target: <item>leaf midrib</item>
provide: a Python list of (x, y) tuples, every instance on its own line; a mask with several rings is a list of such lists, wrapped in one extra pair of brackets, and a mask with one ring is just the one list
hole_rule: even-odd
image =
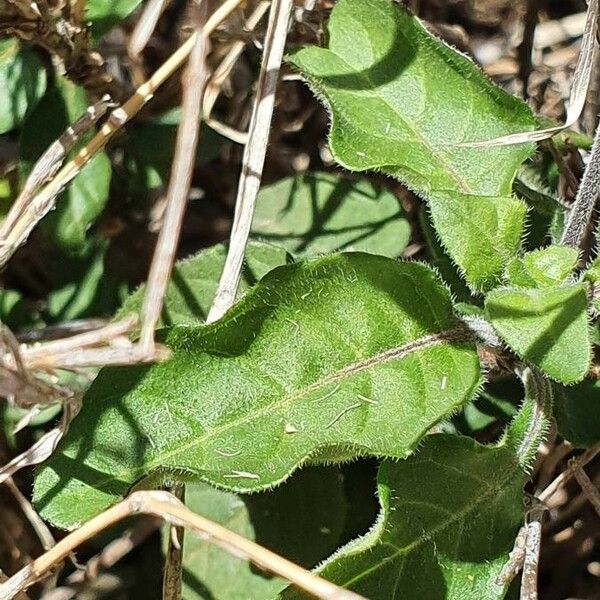
[[(522, 475), (523, 471), (519, 465), (515, 462), (515, 467), (495, 486), (487, 485), (487, 490), (471, 503), (466, 505), (464, 509), (456, 513), (445, 521), (443, 521), (427, 533), (422, 534), (419, 538), (406, 546), (399, 548), (392, 542), (385, 540), (378, 540), (372, 547), (363, 549), (362, 553), (381, 544), (386, 544), (398, 550), (392, 554), (348, 581), (338, 584), (343, 587), (347, 587), (369, 575), (401, 556), (405, 555), (417, 549), (422, 545), (435, 539), (442, 532), (459, 521), (464, 520), (467, 516), (481, 505), (492, 497), (496, 497), (497, 500), (496, 505), (504, 497), (509, 490), (506, 486), (515, 476)], [(386, 519), (384, 526), (389, 522), (390, 508), (388, 505), (386, 512)]]
[(193, 437), (192, 441), (179, 445), (170, 452), (164, 453), (135, 470), (119, 471), (106, 478), (96, 482), (95, 486), (101, 487), (108, 483), (116, 481), (134, 480), (143, 474), (152, 472), (156, 468), (171, 468), (175, 465), (164, 464), (168, 459), (172, 457), (190, 450), (202, 444), (228, 430), (250, 422), (275, 410), (279, 410), (286, 405), (297, 400), (303, 396), (322, 387), (337, 383), (369, 368), (404, 358), (410, 354), (448, 342), (465, 343), (471, 339), (469, 334), (462, 326), (453, 329), (424, 336), (401, 346), (392, 348), (373, 356), (364, 358), (322, 378), (312, 384), (259, 409), (241, 418), (215, 428), (200, 437)]

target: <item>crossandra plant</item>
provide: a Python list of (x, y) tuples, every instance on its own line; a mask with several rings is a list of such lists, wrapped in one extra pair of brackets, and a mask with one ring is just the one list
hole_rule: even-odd
[[(3, 422), (46, 434), (21, 455), (17, 438), (0, 478), (11, 485), (33, 465), (33, 521), (50, 536), (47, 552), (0, 585), (0, 598), (15, 598), (93, 534), (134, 513), (151, 513), (175, 527), (190, 527), (181, 548), (164, 529), (165, 599), (188, 598), (297, 598), (310, 594), (328, 598), (495, 600), (520, 589), (521, 599), (537, 598), (537, 574), (544, 519), (555, 493), (574, 476), (593, 502), (599, 495), (581, 468), (597, 454), (600, 441), (600, 390), (595, 350), (600, 302), (594, 207), (600, 188), (600, 141), (594, 140), (577, 194), (560, 198), (557, 172), (568, 168), (560, 153), (590, 151), (590, 139), (568, 130), (536, 148), (537, 132), (547, 126), (524, 102), (495, 85), (470, 58), (443, 41), (406, 7), (391, 0), (338, 0), (329, 13), (317, 2), (316, 14), (325, 14), (323, 43), (306, 43), (287, 32), (290, 14), (309, 30), (315, 15), (289, 1), (221, 3), (218, 21), (211, 3), (201, 2), (193, 35), (126, 104), (105, 98), (85, 112), (101, 87), (92, 43), (138, 4), (89, 1), (90, 34), (68, 50), (47, 34), (36, 41), (26, 34), (41, 17), (49, 28), (77, 13), (27, 13), (23, 2), (7, 3), (16, 14), (0, 47), (0, 128), (20, 133), (18, 169), (37, 174), (5, 218), (0, 256), (5, 263), (36, 226), (72, 272), (49, 270), (56, 283), (33, 311), (20, 290), (8, 288), (19, 269), (9, 264), (0, 309), (5, 328), (0, 391), (9, 400)], [(260, 187), (276, 83), (287, 34), (282, 87), (302, 79), (330, 118), (327, 152), (338, 167), (298, 173)], [(226, 136), (245, 143), (231, 242), (207, 248), (171, 266), (194, 169), (218, 154)], [(109, 225), (100, 221), (114, 187), (137, 199), (167, 189), (162, 230), (148, 283), (133, 292), (108, 267)], [(270, 11), (256, 95), (247, 136), (210, 116), (215, 97), (245, 47), (224, 25), (234, 9), (249, 31)], [(123, 136), (104, 146), (191, 52), (184, 78), (182, 107), (145, 121), (133, 121)], [(58, 328), (60, 340), (18, 346), (10, 333)], [(214, 44), (233, 38), (222, 64), (207, 59), (207, 33), (220, 27)], [(113, 321), (69, 337), (66, 323), (109, 313)], [(597, 2), (591, 1), (585, 36), (593, 52)], [(96, 136), (72, 136), (102, 118), (111, 113)], [(55, 528), (72, 531), (57, 546), (40, 518)], [(50, 73), (38, 58), (43, 50), (64, 66)], [(89, 58), (84, 76), (72, 66), (74, 53)], [(14, 200), (14, 181), (4, 177), (7, 205)], [(575, 449), (587, 449), (562, 471), (563, 460)], [(63, 420), (52, 430), (48, 424), (57, 416), (56, 404), (63, 406)], [(202, 118), (219, 136), (202, 127), (200, 143), (194, 135)], [(187, 510), (166, 490), (180, 491)], [(84, 144), (74, 159), (68, 144)], [(248, 559), (272, 574), (248, 567)]]

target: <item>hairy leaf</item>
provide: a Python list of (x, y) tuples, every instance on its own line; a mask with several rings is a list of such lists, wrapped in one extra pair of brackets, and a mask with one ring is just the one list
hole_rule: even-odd
[[(256, 542), (307, 568), (312, 568), (334, 551), (340, 544), (345, 522), (347, 503), (344, 493), (342, 474), (336, 468), (310, 467), (301, 471), (277, 489), (257, 494), (245, 495), (219, 490), (207, 484), (191, 484), (186, 487), (186, 505), (195, 512), (223, 525), (228, 529)], [(189, 533), (184, 539), (183, 568), (183, 595), (188, 600), (215, 598), (222, 600), (269, 600), (286, 587), (286, 581), (268, 575), (211, 543)]]
[(409, 242), (410, 228), (397, 199), (393, 194), (366, 180), (354, 181), (324, 173), (314, 173), (306, 175), (287, 178), (262, 189), (259, 195), (252, 227), (253, 234), (259, 238), (282, 246), (295, 255), (308, 256), (341, 250), (362, 251), (392, 257), (398, 257)]
[[(319, 569), (319, 574), (327, 579), (361, 594), (367, 598), (388, 600), (438, 598), (448, 600), (499, 600), (505, 596), (506, 584), (496, 581), (512, 547), (523, 513), (522, 488), (528, 477), (527, 471), (549, 424), (539, 407), (550, 403), (551, 391), (547, 382), (532, 378), (530, 371), (526, 379), (526, 400), (499, 445), (483, 446), (469, 438), (444, 434), (430, 435), (416, 454), (400, 462), (387, 460), (382, 464), (378, 478), (378, 494), (381, 505), (381, 514), (369, 533), (345, 546)], [(289, 587), (282, 596), (287, 600), (301, 596)]]
[(493, 85), (470, 60), (431, 35), (417, 18), (389, 0), (341, 0), (333, 10), (329, 23), (329, 48), (308, 47), (293, 53), (290, 59), (330, 108), (332, 121), (330, 143), (335, 158), (343, 167), (358, 171), (378, 169), (395, 176), (428, 200), (434, 225), (450, 255), (463, 271), (470, 286), (479, 289), (489, 288), (499, 279), (508, 259), (519, 250), (526, 210), (525, 205), (511, 195), (512, 181), (520, 164), (532, 151), (532, 144), (487, 148), (458, 147), (462, 142), (492, 138), (509, 133), (533, 129), (536, 123), (526, 105)]
[(136, 481), (149, 473), (200, 479), (234, 490), (260, 490), (282, 481), (317, 449), (334, 446), (355, 447), (356, 451), (400, 457), (409, 455), (429, 428), (472, 398), (481, 382), (475, 347), (454, 315), (449, 295), (429, 267), (359, 253), (338, 255), (274, 269), (220, 321), (210, 326), (171, 329), (165, 341), (173, 351), (172, 359), (159, 365), (103, 370), (84, 399), (83, 408), (60, 447), (36, 478), (35, 499), (44, 516), (62, 527), (74, 527), (118, 499)]
[(27, 48), (22, 48), (19, 42), (15, 39), (0, 40), (0, 135), (17, 127), (22, 123), (26, 116), (35, 106), (44, 93), (46, 86), (46, 73), (33, 51)]
[[(43, 223), (52, 240), (62, 247), (70, 249), (79, 249), (84, 243), (87, 230), (105, 206), (108, 196), (111, 177), (111, 163), (105, 152), (99, 152), (94, 156), (57, 200), (56, 209), (44, 218)], [(58, 78), (55, 87), (47, 93), (27, 120), (23, 128), (20, 142), (20, 157), (23, 162), (23, 170), (28, 171), (49, 145), (59, 137), (71, 123), (84, 114), (88, 106), (85, 90), (65, 78)], [(87, 140), (94, 132), (90, 132), (82, 139)]]
[[(157, 328), (179, 325), (198, 325), (204, 323), (212, 302), (225, 261), (227, 250), (226, 245), (218, 244), (195, 255), (177, 262), (174, 267), (165, 297), (163, 312)], [(245, 292), (275, 267), (291, 262), (291, 258), (284, 249), (266, 243), (250, 241), (246, 249), (244, 266), (238, 292), (238, 296)], [(130, 313), (140, 314), (146, 289), (145, 283), (126, 299), (116, 317), (117, 319), (125, 317)]]
[(544, 288), (519, 288), (515, 287), (497, 288), (487, 295), (485, 305), (487, 318), (507, 344), (516, 354), (536, 365), (549, 376), (563, 383), (570, 384), (582, 380), (588, 370), (591, 359), (591, 347), (588, 328), (586, 289), (582, 283)]
[(600, 381), (587, 379), (577, 385), (567, 387), (555, 385), (555, 395), (554, 412), (559, 432), (566, 440), (576, 447), (585, 448), (600, 442)]
[(550, 246), (545, 248), (532, 251), (521, 257), (513, 259), (507, 267), (507, 278), (511, 284), (527, 288), (550, 287), (563, 283), (569, 276), (577, 264), (578, 258), (578, 251), (574, 248), (563, 246)]

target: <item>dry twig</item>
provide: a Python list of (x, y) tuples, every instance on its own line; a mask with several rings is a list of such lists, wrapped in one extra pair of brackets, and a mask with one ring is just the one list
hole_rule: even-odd
[(63, 539), (53, 548), (23, 568), (0, 586), (0, 600), (11, 600), (41, 579), (55, 566), (61, 562), (81, 544), (103, 530), (128, 517), (138, 514), (147, 514), (159, 517), (173, 525), (183, 526), (234, 555), (251, 561), (258, 566), (287, 580), (301, 589), (319, 598), (330, 600), (365, 600), (362, 596), (339, 587), (317, 576), (251, 541), (244, 538), (192, 512), (171, 494), (159, 491), (140, 491), (132, 494), (127, 498), (86, 523)]
[(248, 143), (245, 148), (236, 202), (234, 218), (226, 260), (214, 300), (207, 319), (209, 323), (218, 320), (233, 304), (239, 283), (245, 250), (249, 235), (264, 164), (275, 98), (275, 93), (282, 59), (293, 0), (272, 0), (269, 22), (264, 47), (264, 54), (248, 134)]

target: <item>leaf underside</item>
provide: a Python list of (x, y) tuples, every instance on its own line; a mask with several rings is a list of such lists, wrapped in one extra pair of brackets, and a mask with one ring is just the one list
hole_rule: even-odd
[(512, 196), (511, 187), (518, 167), (534, 148), (531, 144), (484, 148), (462, 147), (457, 144), (502, 136), (508, 133), (534, 129), (535, 121), (528, 107), (490, 82), (471, 61), (430, 34), (417, 18), (389, 0), (341, 0), (333, 10), (329, 23), (329, 48), (307, 47), (293, 53), (289, 59), (304, 75), (313, 89), (329, 107), (331, 115), (330, 145), (335, 158), (342, 166), (354, 171), (381, 170), (396, 177), (427, 200), (434, 224), (442, 242), (472, 288), (486, 291), (498, 281), (510, 257), (516, 254), (520, 246), (526, 212), (525, 204)]
[(475, 347), (454, 315), (449, 295), (433, 271), (422, 265), (357, 253), (337, 255), (274, 269), (215, 325), (172, 329), (165, 340), (174, 353), (168, 362), (151, 366), (103, 370), (86, 395), (82, 409), (59, 448), (36, 477), (34, 498), (44, 517), (62, 527), (74, 527), (120, 498), (137, 480), (149, 474), (198, 479), (229, 489), (250, 491), (268, 488), (285, 479), (302, 462), (319, 448), (349, 446), (359, 451), (401, 458), (409, 454), (430, 427), (471, 399), (480, 385), (480, 370)]

